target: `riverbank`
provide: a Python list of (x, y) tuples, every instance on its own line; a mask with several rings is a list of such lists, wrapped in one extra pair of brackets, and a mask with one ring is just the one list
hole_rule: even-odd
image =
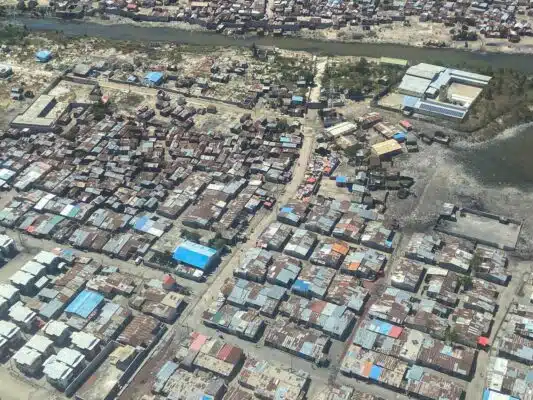
[(35, 19), (27, 18), (17, 18), (9, 22), (25, 25), (31, 31), (36, 32), (51, 31), (55, 32), (59, 30), (68, 36), (88, 36), (118, 40), (124, 40), (150, 42), (160, 42), (195, 45), (228, 46), (249, 47), (254, 43), (259, 46), (272, 46), (284, 49), (310, 52), (314, 54), (334, 56), (359, 56), (377, 58), (382, 56), (407, 59), (413, 62), (423, 61), (433, 63), (441, 63), (445, 61), (451, 64), (468, 66), (475, 68), (491, 65), (493, 69), (502, 68), (511, 68), (524, 72), (533, 72), (533, 54), (511, 54), (507, 53), (467, 51), (449, 48), (426, 48), (387, 43), (342, 42), (336, 41), (325, 41), (294, 37), (275, 37), (271, 36), (253, 37), (235, 37), (225, 36), (209, 31), (184, 30), (177, 27), (171, 27), (167, 24), (153, 23), (149, 25), (134, 23), (105, 24), (85, 21), (67, 21), (54, 18)]
[[(523, 54), (533, 53), (533, 37), (524, 36), (519, 43), (512, 43), (505, 39), (487, 38), (480, 35), (478, 40), (466, 43), (462, 41), (453, 41), (450, 34), (450, 28), (443, 24), (430, 22), (421, 22), (416, 18), (406, 18), (410, 23), (406, 26), (401, 22), (371, 26), (372, 30), (363, 30), (362, 26), (349, 26), (338, 28), (310, 29), (304, 28), (300, 30), (289, 32), (290, 37), (317, 41), (347, 43), (355, 44), (359, 43), (383, 45), (398, 45), (424, 48), (427, 41), (446, 44), (445, 48), (469, 52), (492, 53)], [(130, 18), (112, 14), (106, 14), (104, 18), (89, 16), (80, 21), (103, 25), (131, 25), (141, 27), (151, 27), (176, 29), (181, 31), (204, 32), (214, 32), (201, 25), (180, 21), (159, 22), (153, 21), (135, 21)], [(238, 36), (254, 39), (254, 35), (246, 34)], [(18, 18), (26, 19), (22, 13)], [(61, 19), (61, 24), (68, 20)]]

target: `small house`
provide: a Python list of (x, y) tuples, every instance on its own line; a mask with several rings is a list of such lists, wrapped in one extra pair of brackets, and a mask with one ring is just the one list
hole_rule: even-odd
[(47, 50), (40, 50), (35, 54), (35, 58), (37, 62), (43, 63), (47, 63), (48, 62), (52, 59), (52, 55), (51, 51)]
[(61, 346), (64, 345), (70, 336), (71, 333), (68, 325), (61, 321), (51, 320), (44, 326), (43, 331), (44, 335), (53, 341), (57, 345)]
[(92, 359), (99, 351), (100, 340), (94, 336), (90, 334), (81, 331), (72, 333), (71, 338), (71, 342), (75, 349), (86, 356), (88, 359)]
[(144, 79), (144, 84), (151, 87), (154, 86), (158, 86), (162, 84), (164, 80), (164, 74), (161, 72), (157, 72), (154, 71), (147, 73)]
[(47, 381), (53, 386), (60, 390), (64, 390), (70, 384), (74, 377), (74, 370), (70, 367), (62, 362), (58, 361), (56, 356), (52, 354), (45, 362), (43, 366), (43, 372), (46, 377)]
[(33, 327), (36, 320), (36, 313), (27, 307), (18, 302), (11, 307), (9, 311), (9, 318), (22, 329), (26, 331), (31, 331)]
[(32, 337), (26, 344), (25, 346), (30, 348), (42, 354), (45, 359), (54, 352), (53, 341), (46, 337), (38, 334)]
[(12, 358), (15, 362), (15, 364), (20, 371), (28, 375), (33, 376), (37, 374), (40, 369), (42, 365), (42, 355), (38, 352), (28, 347), (24, 346), (17, 351)]

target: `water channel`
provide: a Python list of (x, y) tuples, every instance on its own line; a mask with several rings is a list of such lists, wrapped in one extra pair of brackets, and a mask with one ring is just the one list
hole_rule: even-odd
[(18, 18), (14, 21), (24, 24), (30, 31), (61, 31), (68, 36), (88, 36), (119, 40), (132, 40), (154, 42), (172, 42), (180, 44), (220, 46), (251, 46), (255, 41), (256, 45), (272, 46), (292, 50), (298, 50), (327, 55), (378, 57), (394, 57), (417, 61), (433, 62), (440, 61), (455, 65), (463, 64), (473, 66), (482, 66), (491, 65), (493, 69), (502, 68), (512, 68), (526, 72), (533, 72), (533, 54), (516, 54), (471, 52), (458, 49), (448, 49), (424, 48), (385, 43), (354, 43), (317, 40), (293, 37), (276, 37), (270, 36), (243, 38), (222, 35), (212, 32), (183, 30), (170, 26), (151, 25), (143, 26), (137, 23), (109, 24), (100, 24), (93, 22), (66, 20), (51, 18), (40, 19)]

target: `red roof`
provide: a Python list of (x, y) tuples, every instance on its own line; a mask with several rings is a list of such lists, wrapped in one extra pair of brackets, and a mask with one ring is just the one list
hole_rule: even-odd
[(163, 283), (167, 285), (174, 284), (176, 282), (174, 278), (169, 274), (166, 274), (163, 279)]
[(403, 328), (398, 326), (393, 326), (390, 331), (389, 334), (390, 337), (397, 338), (400, 336), (403, 330)]
[(243, 353), (241, 349), (237, 347), (233, 346), (229, 354), (226, 358), (226, 362), (231, 364), (234, 365), (238, 364), (241, 359), (243, 358)]
[(200, 334), (195, 338), (190, 347), (190, 349), (195, 351), (199, 351), (201, 348), (206, 342), (208, 338), (207, 337), (207, 336)]
[(490, 342), (489, 343), (489, 338), (481, 336), (479, 337), (478, 338), (478, 344), (482, 346), (488, 346)]
[(321, 301), (317, 301), (312, 303), (311, 304), (310, 309), (315, 313), (320, 314), (324, 309), (326, 305), (326, 302)]
[(232, 346), (228, 344), (224, 344), (217, 354), (216, 358), (223, 361), (227, 361), (226, 360), (229, 355), (231, 351), (233, 346)]

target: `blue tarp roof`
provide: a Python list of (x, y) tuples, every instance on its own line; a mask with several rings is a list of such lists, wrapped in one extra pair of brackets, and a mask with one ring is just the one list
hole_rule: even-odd
[(47, 61), (51, 59), (51, 52), (47, 50), (41, 50), (36, 53), (35, 56), (39, 61)]
[(174, 252), (173, 257), (174, 260), (184, 263), (203, 270), (207, 268), (212, 257), (216, 255), (217, 251), (215, 249), (188, 241), (185, 241), (179, 245)]
[(157, 72), (153, 71), (146, 74), (145, 79), (153, 83), (159, 83), (163, 78), (163, 73), (161, 72)]
[(292, 101), (295, 102), (302, 102), (304, 101), (303, 96), (298, 96), (294, 95), (296, 96), (292, 96)]
[(137, 220), (135, 224), (134, 229), (141, 230), (144, 226), (150, 219), (148, 216), (143, 216)]
[(402, 142), (406, 140), (406, 136), (405, 133), (401, 132), (399, 132), (394, 135), (393, 134), (393, 138), (397, 141)]
[(386, 335), (390, 332), (393, 326), (393, 325), (387, 322), (375, 319), (371, 321), (374, 328), (374, 330), (381, 334)]
[(281, 212), (288, 213), (292, 213), (293, 209), (292, 207), (282, 207), (280, 211)]
[(104, 296), (99, 293), (88, 290), (84, 290), (75, 298), (67, 308), (66, 312), (78, 315), (83, 318), (87, 318), (104, 300)]
[(382, 372), (382, 367), (376, 366), (378, 365), (373, 365), (371, 368), (369, 376), (369, 378), (377, 381), (379, 378)]
[(347, 177), (343, 176), (337, 176), (336, 178), (336, 182), (342, 183), (346, 183), (347, 181)]

